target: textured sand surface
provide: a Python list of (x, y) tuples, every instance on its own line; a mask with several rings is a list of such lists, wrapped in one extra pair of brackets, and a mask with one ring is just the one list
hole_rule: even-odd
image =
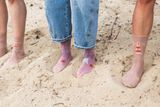
[[(146, 61), (145, 67), (146, 71), (141, 82), (136, 89), (129, 89), (122, 86), (120, 80), (123, 74), (130, 68), (132, 61), (132, 50), (131, 29), (131, 22), (132, 14), (135, 4), (135, 0), (101, 0), (100, 7), (99, 28), (97, 40), (97, 64), (93, 72), (86, 76), (80, 79), (75, 78), (72, 74), (77, 70), (82, 59), (83, 54), (81, 50), (76, 49), (72, 45), (72, 50), (74, 57), (74, 59), (68, 67), (62, 72), (58, 74), (53, 74), (51, 71), (52, 67), (56, 62), (60, 56), (59, 45), (53, 44), (50, 38), (45, 16), (44, 7), (44, 0), (27, 0), (26, 2), (28, 9), (27, 26), (25, 40), (25, 46), (27, 57), (14, 68), (9, 68), (4, 70), (0, 70), (0, 107), (160, 107), (160, 54), (157, 54), (157, 47), (160, 42), (160, 0), (157, 1), (155, 9), (155, 19), (151, 37), (150, 37), (145, 59)], [(11, 50), (11, 45), (13, 42), (12, 29), (9, 23), (9, 31), (8, 36), (9, 40), (9, 50)], [(1, 67), (9, 56), (9, 53), (0, 59), (0, 65)]]

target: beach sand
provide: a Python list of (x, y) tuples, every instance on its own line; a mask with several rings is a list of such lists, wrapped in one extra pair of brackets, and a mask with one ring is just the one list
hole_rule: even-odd
[[(83, 51), (74, 48), (72, 44), (72, 50), (74, 59), (68, 67), (62, 72), (54, 75), (51, 71), (52, 67), (57, 61), (60, 54), (59, 45), (52, 42), (49, 34), (44, 8), (44, 0), (27, 0), (26, 2), (28, 10), (27, 25), (25, 39), (25, 47), (27, 56), (18, 65), (13, 68), (11, 68), (0, 70), (0, 107), (160, 107), (160, 54), (157, 53), (157, 48), (160, 43), (160, 0), (157, 1), (155, 9), (155, 19), (145, 58), (145, 73), (140, 84), (136, 88), (132, 89), (127, 88), (121, 85), (121, 78), (131, 66), (132, 60), (132, 50), (131, 27), (132, 14), (136, 1), (134, 0), (100, 0), (100, 8), (99, 27), (97, 41), (96, 58), (97, 63), (92, 73), (78, 79), (73, 76), (73, 74), (78, 68), (81, 63)], [(6, 61), (10, 54), (11, 48), (11, 44), (13, 43), (12, 28), (9, 20), (8, 37), (9, 53), (0, 59), (0, 67)]]

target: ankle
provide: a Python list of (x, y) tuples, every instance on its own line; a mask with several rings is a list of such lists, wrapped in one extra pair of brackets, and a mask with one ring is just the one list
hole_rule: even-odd
[(24, 48), (20, 47), (13, 47), (12, 52), (14, 54), (24, 56), (22, 55), (26, 55), (25, 54)]
[(86, 49), (84, 55), (85, 58), (88, 58), (95, 59), (95, 54), (94, 49)]
[(24, 49), (23, 42), (16, 42), (13, 44), (13, 48), (19, 50), (23, 50)]
[(70, 58), (71, 57), (73, 56), (70, 54), (61, 54), (61, 58), (62, 57), (66, 59)]
[(139, 65), (143, 65), (144, 64), (144, 60), (142, 59), (134, 59), (133, 62), (134, 64)]
[(139, 61), (143, 61), (144, 59), (144, 53), (138, 54), (134, 53), (134, 59)]
[(62, 42), (61, 45), (61, 50), (62, 56), (66, 57), (71, 56), (71, 41), (69, 39), (68, 41)]
[(61, 56), (68, 58), (68, 57), (73, 56), (71, 54), (71, 50), (66, 48), (62, 48), (61, 52)]

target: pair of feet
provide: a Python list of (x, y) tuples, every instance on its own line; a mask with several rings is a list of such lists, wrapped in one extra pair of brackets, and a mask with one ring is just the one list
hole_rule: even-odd
[[(7, 61), (6, 61), (2, 67), (2, 68), (6, 68), (11, 67), (17, 64), (25, 57), (25, 53), (23, 48), (15, 47), (13, 47), (11, 54), (11, 55)], [(0, 57), (4, 56), (7, 52), (7, 48), (1, 48), (0, 51)]]
[[(85, 57), (83, 60), (81, 65), (77, 72), (75, 74), (76, 77), (81, 77), (86, 74), (91, 72), (94, 66), (95, 62), (95, 57)], [(53, 72), (57, 73), (62, 71), (63, 70), (69, 65), (73, 58), (72, 55), (68, 55), (70, 56), (65, 57), (67, 56), (61, 56), (57, 63), (53, 68)]]

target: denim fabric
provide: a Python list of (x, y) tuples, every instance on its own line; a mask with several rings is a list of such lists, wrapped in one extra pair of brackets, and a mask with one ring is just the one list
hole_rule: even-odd
[(72, 27), (73, 25), (74, 38), (75, 38), (74, 42), (76, 47), (79, 48), (89, 49), (90, 48), (94, 48), (96, 44), (96, 39), (98, 24), (98, 18), (99, 4), (99, 0), (45, 0), (46, 14), (51, 34), (53, 40), (57, 42), (63, 42), (67, 40), (71, 39), (72, 31)]

